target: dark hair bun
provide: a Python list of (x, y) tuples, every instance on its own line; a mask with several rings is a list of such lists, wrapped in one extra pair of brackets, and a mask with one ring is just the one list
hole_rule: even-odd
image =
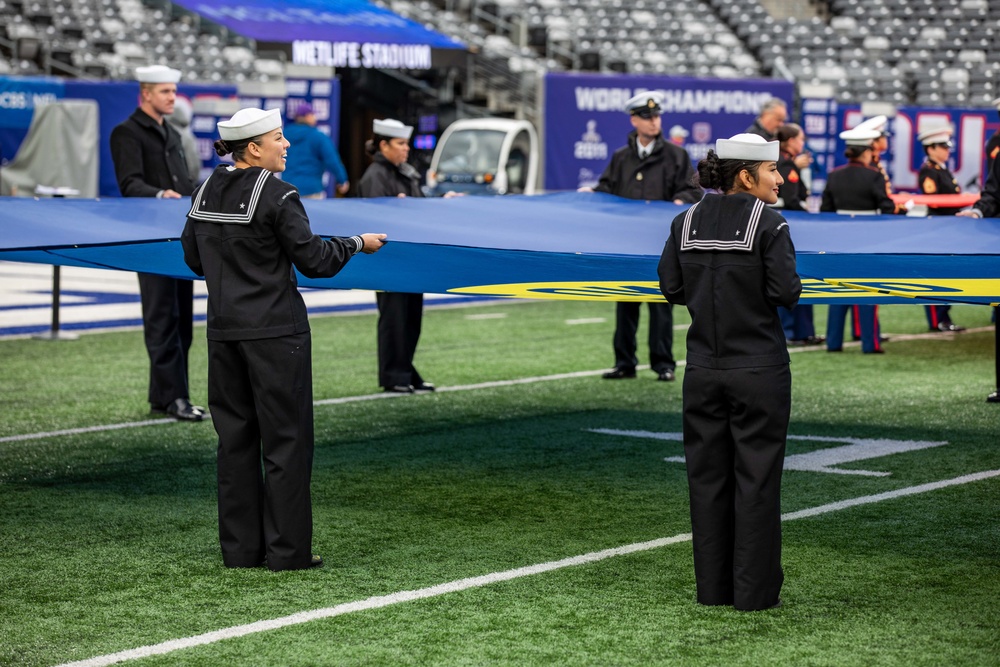
[(719, 168), (719, 158), (713, 149), (709, 149), (706, 157), (700, 160), (698, 164), (698, 174), (699, 184), (704, 188), (719, 190), (723, 189), (723, 185), (721, 175)]
[(215, 141), (213, 145), (216, 152), (220, 157), (227, 155), (232, 152), (232, 151), (227, 142), (223, 138)]

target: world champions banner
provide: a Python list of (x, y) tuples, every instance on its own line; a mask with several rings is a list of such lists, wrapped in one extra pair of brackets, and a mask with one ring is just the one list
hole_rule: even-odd
[(551, 73), (545, 76), (543, 125), (545, 162), (544, 187), (548, 190), (566, 190), (595, 185), (615, 150), (624, 145), (632, 128), (629, 117), (623, 110), (626, 100), (649, 89), (664, 94), (662, 123), (664, 136), (673, 125), (680, 125), (689, 133), (683, 145), (694, 163), (704, 157), (718, 138), (726, 138), (743, 131), (752, 124), (762, 104), (771, 97), (783, 99), (792, 110), (793, 87), (790, 82), (778, 80), (708, 79), (636, 75), (611, 75), (568, 73)]

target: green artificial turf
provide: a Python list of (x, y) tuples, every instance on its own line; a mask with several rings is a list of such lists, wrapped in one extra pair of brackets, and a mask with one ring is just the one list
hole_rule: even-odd
[[(608, 382), (595, 375), (448, 391), (462, 386), (610, 368), (613, 305), (581, 302), (497, 303), (427, 312), (416, 362), (422, 373), (444, 390), (432, 394), (317, 405), (313, 491), (315, 548), (328, 563), (320, 570), (280, 573), (222, 568), (216, 535), (214, 433), (210, 424), (163, 423), (0, 443), (0, 665), (55, 665), (240, 625), (689, 532), (684, 465), (662, 460), (683, 453), (679, 442), (595, 433), (591, 429), (680, 432), (681, 382), (661, 383), (647, 370), (636, 380)], [(786, 522), (784, 528), (785, 604), (781, 609), (750, 614), (696, 605), (689, 541), (420, 600), (337, 616), (125, 663), (144, 665), (1000, 665), (1000, 477)], [(984, 403), (993, 386), (993, 332), (927, 336), (922, 308), (882, 307), (887, 355), (862, 355), (856, 346), (836, 355), (812, 349), (793, 353), (793, 436), (940, 441), (947, 445), (841, 465), (846, 468), (892, 472), (887, 478), (786, 470), (782, 506), (788, 512), (1000, 468), (1000, 406)], [(146, 421), (146, 361), (140, 331), (86, 335), (73, 342), (0, 341), (0, 437)], [(377, 393), (374, 315), (313, 318), (314, 394), (318, 401)], [(205, 404), (205, 330), (197, 329), (191, 356), (193, 400)], [(954, 320), (972, 328), (989, 325), (988, 308), (955, 307)], [(788, 455), (839, 446), (841, 442), (792, 439)], [(683, 331), (677, 331), (674, 352), (683, 357)]]

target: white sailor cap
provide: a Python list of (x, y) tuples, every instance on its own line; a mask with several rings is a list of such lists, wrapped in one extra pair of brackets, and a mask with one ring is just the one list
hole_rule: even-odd
[(873, 130), (879, 133), (880, 136), (885, 136), (889, 133), (887, 132), (888, 118), (884, 115), (878, 115), (865, 120), (855, 126), (854, 130)]
[(881, 136), (877, 130), (856, 127), (851, 129), (844, 131), (839, 134), (840, 139), (844, 140), (848, 146), (862, 147), (866, 147), (870, 148), (873, 141)]
[(953, 127), (950, 124), (946, 125), (938, 125), (926, 129), (922, 131), (917, 135), (917, 139), (925, 146), (940, 144), (951, 146), (951, 138), (954, 132)]
[(152, 65), (154, 66), (137, 67), (135, 71), (137, 80), (141, 83), (151, 83), (155, 84), (162, 83), (177, 83), (181, 77), (181, 71), (162, 65)]
[(779, 156), (779, 141), (768, 141), (759, 135), (750, 133), (741, 133), (727, 139), (717, 139), (715, 151), (719, 159), (732, 159), (752, 161), (777, 161)]
[(689, 132), (683, 127), (679, 125), (675, 125), (670, 128), (668, 133), (671, 138), (685, 138), (689, 136)]
[(637, 115), (644, 118), (649, 118), (655, 115), (660, 115), (662, 110), (661, 106), (664, 100), (663, 94), (656, 91), (645, 91), (634, 96), (627, 101), (623, 110), (632, 115)]
[(392, 119), (376, 120), (373, 121), (373, 130), (374, 134), (379, 136), (404, 139), (409, 140), (413, 131), (413, 127), (405, 125), (399, 120)]
[(235, 141), (257, 137), (282, 127), (281, 113), (279, 109), (264, 110), (256, 108), (244, 108), (235, 113), (229, 120), (217, 122), (217, 126), (221, 139), (228, 141)]

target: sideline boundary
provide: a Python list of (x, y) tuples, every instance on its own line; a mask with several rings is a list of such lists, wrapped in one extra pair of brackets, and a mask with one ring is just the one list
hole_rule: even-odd
[[(416, 590), (398, 592), (276, 618), (224, 629), (59, 665), (58, 667), (101, 667), (127, 661), (153, 656), (313, 621), (447, 594), (561, 569), (600, 561), (617, 556), (646, 551), (691, 540), (691, 533), (685, 533), (670, 537), (632, 544), (539, 564), (458, 580)], [(922, 493), (1000, 476), (1000, 470), (990, 470), (887, 492), (839, 501), (781, 515), (783, 522), (812, 517), (849, 508)]]

